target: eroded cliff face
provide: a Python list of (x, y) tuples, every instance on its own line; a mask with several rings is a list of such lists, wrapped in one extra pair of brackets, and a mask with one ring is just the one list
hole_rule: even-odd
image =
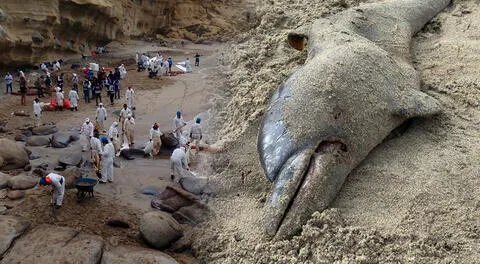
[(195, 0), (45, 0), (1, 0), (0, 5), (0, 64), (13, 65), (32, 64), (67, 53), (78, 53), (88, 54), (91, 49), (99, 44), (104, 44), (111, 40), (119, 40), (137, 36), (152, 35), (162, 35), (172, 38), (193, 40), (218, 38), (223, 33), (232, 32), (236, 25), (241, 19), (241, 8), (235, 8), (242, 4), (241, 0), (213, 0), (207, 1)]

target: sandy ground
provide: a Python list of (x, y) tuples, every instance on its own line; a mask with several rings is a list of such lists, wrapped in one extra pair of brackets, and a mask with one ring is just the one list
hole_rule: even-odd
[[(142, 194), (143, 189), (149, 187), (161, 191), (168, 185), (179, 185), (170, 181), (170, 162), (167, 156), (151, 159), (140, 158), (130, 161), (119, 159), (121, 167), (115, 169), (115, 183), (96, 186), (97, 198), (82, 204), (76, 204), (76, 190), (67, 191), (65, 205), (57, 214), (57, 219), (52, 219), (51, 210), (46, 201), (50, 199), (47, 191), (37, 188), (27, 193), (27, 197), (15, 206), (10, 212), (34, 220), (34, 225), (45, 223), (74, 227), (85, 232), (102, 235), (110, 246), (129, 244), (143, 244), (136, 236), (138, 229), (136, 223), (142, 212), (152, 210), (150, 204), (151, 196)], [(134, 52), (159, 52), (165, 56), (171, 56), (176, 63), (188, 57), (192, 58), (198, 52), (201, 56), (200, 67), (194, 67), (193, 73), (150, 79), (147, 72), (128, 71), (127, 77), (122, 83), (122, 97), (112, 108), (106, 96), (102, 99), (108, 111), (107, 129), (113, 121), (118, 121), (118, 117), (111, 113), (119, 109), (126, 101), (124, 94), (127, 86), (133, 86), (136, 93), (136, 116), (135, 141), (136, 145), (142, 145), (148, 141), (150, 128), (154, 122), (159, 122), (161, 130), (165, 132), (173, 129), (173, 118), (177, 110), (181, 110), (187, 123), (199, 115), (202, 119), (205, 130), (208, 125), (208, 110), (215, 85), (217, 62), (216, 50), (220, 47), (218, 44), (206, 45), (187, 44), (185, 48), (164, 48), (138, 41), (121, 44), (113, 43), (110, 53), (95, 58), (99, 62), (109, 62), (113, 66), (121, 62), (133, 62), (131, 65), (126, 64), (127, 70), (134, 67)], [(81, 99), (78, 112), (65, 111), (61, 112), (44, 112), (41, 120), (45, 123), (55, 123), (61, 132), (76, 133), (86, 117), (93, 119), (95, 115), (96, 103), (85, 104)], [(20, 128), (32, 125), (33, 120), (29, 117), (19, 117), (8, 114), (14, 111), (23, 111), (31, 113), (31, 103), (33, 96), (27, 98), (29, 106), (19, 106), (20, 96), (2, 95), (0, 99), (1, 112), (11, 132), (3, 136), (13, 138)], [(59, 156), (80, 150), (79, 141), (64, 149), (58, 149), (39, 147), (29, 147), (33, 152), (40, 154), (43, 158), (31, 161), (33, 166), (46, 162), (53, 168)], [(114, 215), (118, 210), (128, 215), (133, 224), (132, 228), (124, 230), (109, 227), (104, 224), (105, 217)], [(196, 166), (205, 154), (201, 153), (192, 160), (192, 168), (198, 174), (208, 173), (204, 166)], [(190, 257), (176, 256), (185, 263), (194, 262)], [(62, 70), (70, 80), (72, 70)], [(65, 86), (68, 95), (70, 85), (68, 80)], [(89, 154), (84, 152), (84, 158), (89, 159)], [(209, 136), (205, 134), (205, 142), (209, 141)], [(49, 102), (49, 96), (41, 101)]]
[[(279, 84), (303, 62), (306, 54), (290, 49), (285, 41), (287, 33), (293, 30), (301, 31), (317, 17), (340, 11), (348, 6), (357, 5), (361, 1), (328, 1), (313, 3), (298, 1), (260, 2), (257, 7), (257, 26), (245, 34), (238, 37), (239, 41), (229, 46), (228, 61), (232, 66), (226, 81), (230, 89), (224, 92), (229, 99), (218, 115), (221, 119), (219, 140), (231, 146), (232, 151), (212, 163), (223, 163), (212, 178), (220, 194), (210, 203), (218, 214), (197, 238), (195, 248), (201, 259), (210, 263), (478, 263), (480, 216), (478, 212), (480, 198), (477, 160), (479, 143), (478, 123), (478, 49), (479, 5), (474, 1), (458, 1), (438, 16), (413, 39), (412, 59), (423, 78), (422, 90), (440, 100), (444, 107), (444, 113), (428, 120), (414, 120), (408, 130), (400, 136), (382, 143), (350, 175), (330, 209), (314, 214), (302, 233), (290, 240), (272, 242), (262, 234), (263, 205), (270, 192), (270, 183), (266, 180), (260, 167), (256, 146), (257, 128), (269, 97)], [(214, 238), (216, 243), (206, 244)]]

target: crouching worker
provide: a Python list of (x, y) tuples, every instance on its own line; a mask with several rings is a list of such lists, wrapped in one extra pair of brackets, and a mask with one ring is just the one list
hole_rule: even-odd
[(62, 206), (64, 197), (65, 189), (65, 181), (64, 177), (58, 174), (54, 173), (50, 173), (46, 176), (41, 178), (39, 184), (42, 186), (51, 185), (53, 188), (52, 193), (52, 202), (55, 206), (56, 210)]
[(184, 170), (189, 170), (189, 168), (186, 153), (186, 148), (184, 147), (180, 147), (176, 149), (175, 149), (172, 154), (170, 159), (171, 165), (171, 179), (172, 181), (175, 179), (175, 175), (179, 179), (183, 177), (185, 175)]

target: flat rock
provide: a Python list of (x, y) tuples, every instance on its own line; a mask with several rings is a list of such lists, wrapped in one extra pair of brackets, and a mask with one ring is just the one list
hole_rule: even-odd
[(155, 198), (152, 199), (151, 204), (152, 207), (157, 209), (171, 213), (172, 213), (183, 207), (192, 205), (192, 201), (185, 198), (179, 195), (175, 195), (173, 196), (165, 199)]
[(168, 247), (172, 243), (181, 237), (183, 233), (181, 228), (177, 221), (169, 214), (164, 212), (158, 211), (150, 212), (143, 215), (140, 221), (140, 232), (142, 236), (147, 242), (151, 246), (157, 249), (162, 249)]
[(70, 140), (71, 142), (78, 141), (80, 138), (81, 137), (77, 134), (70, 134), (69, 137), (70, 135)]
[(68, 147), (68, 146), (71, 141), (71, 139), (69, 135), (61, 133), (57, 133), (53, 135), (51, 139), (51, 144), (53, 148), (64, 148)]
[(19, 176), (14, 176), (8, 179), (8, 185), (11, 189), (18, 190), (23, 190), (32, 188), (37, 185), (38, 179), (38, 178), (33, 177), (25, 175), (17, 175)]
[(182, 188), (191, 193), (198, 195), (204, 193), (208, 184), (208, 178), (206, 177), (182, 177), (179, 182), (182, 187)]
[(62, 263), (77, 263), (94, 264), (99, 263), (102, 257), (102, 250), (104, 246), (104, 242), (102, 238), (98, 236), (81, 233), (71, 228), (65, 227), (48, 225), (44, 224), (39, 226), (24, 236), (17, 240), (11, 249), (3, 257), (0, 263), (4, 264), (19, 263), (34, 263), (39, 264)]
[(7, 197), (11, 200), (17, 200), (21, 199), (25, 197), (25, 191), (21, 190), (11, 190), (7, 192)]
[(0, 169), (5, 170), (22, 169), (28, 164), (30, 164), (28, 151), (23, 145), (12, 140), (3, 138), (4, 139), (0, 139)]
[(123, 246), (121, 247), (114, 248), (108, 251), (104, 252), (101, 264), (130, 264), (137, 263), (160, 264), (178, 264), (178, 262), (168, 255), (159, 251), (145, 248), (135, 247), (125, 247)]
[(78, 178), (82, 178), (82, 174), (81, 170), (77, 167), (70, 167), (66, 169), (60, 174), (65, 177), (65, 185), (66, 189), (71, 189), (75, 188), (75, 182)]
[(7, 193), (8, 193), (7, 189), (4, 189), (0, 190), (0, 199), (4, 199), (7, 198)]
[(28, 137), (22, 134), (18, 134), (20, 135), (16, 135), (14, 139), (15, 141), (26, 142), (26, 141)]
[(153, 187), (147, 187), (142, 190), (142, 194), (154, 196), (157, 196), (159, 194), (159, 190), (157, 188)]
[(80, 165), (82, 161), (82, 153), (80, 152), (76, 153), (72, 153), (64, 155), (61, 156), (58, 161), (59, 165), (64, 167), (69, 166), (80, 166)]
[(31, 136), (33, 137), (28, 137), (26, 141), (26, 146), (46, 146), (50, 144), (50, 138), (47, 136)]
[(3, 189), (8, 187), (8, 180), (13, 176), (7, 175), (9, 174), (1, 173), (0, 171), (0, 189)]
[(3, 206), (0, 206), (0, 215), (5, 215), (6, 214), (8, 210), (7, 207)]
[(58, 129), (53, 125), (44, 125), (46, 126), (41, 126), (33, 128), (32, 130), (32, 134), (35, 135), (49, 135), (54, 134), (58, 132)]
[(125, 149), (121, 150), (120, 155), (121, 156), (128, 160), (132, 160), (136, 158), (137, 157), (143, 157), (144, 155), (145, 154), (143, 149), (135, 148), (127, 148), (129, 149)]
[(31, 137), (33, 134), (31, 130), (27, 129), (25, 130), (24, 130), (20, 133), (26, 137)]
[[(23, 234), (30, 225), (30, 222), (21, 218), (13, 216), (4, 215), (0, 215), (0, 255), (3, 255), (10, 247), (12, 243), (15, 239)], [(4, 263), (9, 263), (7, 262), (1, 262)]]
[(45, 170), (47, 170), (49, 166), (49, 164), (47, 163), (42, 163), (36, 166), (35, 167), (35, 168), (39, 168)]
[(179, 223), (192, 225), (194, 226), (206, 221), (208, 218), (210, 211), (206, 206), (199, 204), (195, 204), (190, 206), (180, 208), (172, 215)]
[(36, 153), (32, 153), (29, 155), (29, 159), (32, 160), (33, 160), (41, 158), (40, 154)]

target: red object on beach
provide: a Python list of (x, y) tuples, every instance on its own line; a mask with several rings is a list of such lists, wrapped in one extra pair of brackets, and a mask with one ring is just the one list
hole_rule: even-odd
[(71, 104), (69, 100), (68, 99), (64, 99), (63, 105), (64, 109), (69, 109), (71, 108)]

